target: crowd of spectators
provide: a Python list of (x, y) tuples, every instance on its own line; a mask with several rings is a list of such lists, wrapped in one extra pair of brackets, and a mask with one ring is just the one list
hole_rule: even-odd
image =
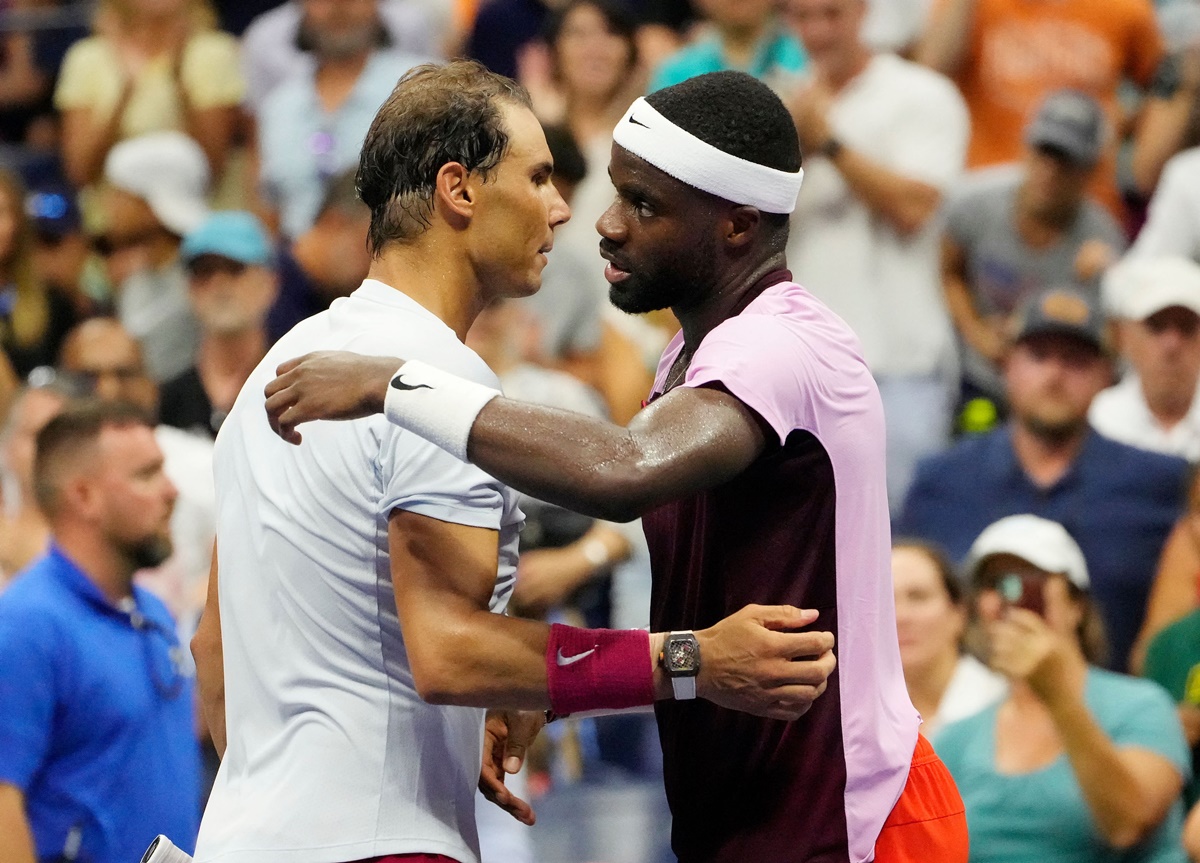
[[(407, 68), (444, 57), (471, 56), (527, 85), (556, 160), (555, 182), (575, 214), (558, 232), (540, 295), (487, 310), (469, 341), (515, 396), (625, 421), (638, 411), (675, 323), (669, 312), (630, 317), (608, 306), (594, 224), (613, 199), (607, 172), (613, 125), (637, 96), (708, 71), (739, 69), (768, 82), (793, 112), (806, 170), (787, 250), (793, 276), (851, 324), (878, 383), (886, 417), (898, 631), (908, 690), (967, 802), (973, 861), (1200, 859), (1200, 774), (1200, 484), (1192, 480), (1200, 445), (1200, 0), (96, 0), (10, 0), (0, 6), (0, 832), (18, 812), (43, 857), (90, 839), (91, 825), (43, 816), (54, 783), (88, 775), (56, 761), (59, 745), (87, 752), (88, 722), (77, 722), (68, 745), (33, 733), (46, 704), (15, 710), (51, 642), (34, 618), (69, 580), (50, 550), (97, 529), (83, 485), (64, 490), (46, 512), (47, 489), (67, 474), (38, 478), (37, 441), (120, 440), (161, 454), (173, 551), (136, 574), (136, 606), (116, 622), (177, 647), (186, 643), (204, 603), (213, 536), (212, 443), (243, 382), (280, 334), (357, 288), (368, 270), (367, 212), (353, 188), (359, 148), (374, 113)], [(515, 604), (523, 614), (633, 627), (648, 621), (648, 565), (639, 532), (530, 502)], [(597, 769), (655, 770), (646, 723), (558, 725), (556, 748), (531, 760), (556, 782)], [(495, 859), (530, 860), (528, 842), (485, 826)], [(11, 587), (36, 570), (46, 584), (16, 592)], [(75, 802), (120, 811), (121, 788), (111, 800)]]

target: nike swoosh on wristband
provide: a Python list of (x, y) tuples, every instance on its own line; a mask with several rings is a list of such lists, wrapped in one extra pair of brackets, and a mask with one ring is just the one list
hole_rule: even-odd
[(590, 649), (582, 653), (571, 656), (564, 656), (561, 648), (559, 648), (556, 658), (556, 664), (560, 667), (568, 666), (588, 657), (595, 652), (595, 648)]
[(409, 391), (424, 388), (433, 389), (431, 385), (421, 384), (415, 385), (404, 383), (398, 375), (390, 381), (390, 386), (398, 390), (405, 391)]

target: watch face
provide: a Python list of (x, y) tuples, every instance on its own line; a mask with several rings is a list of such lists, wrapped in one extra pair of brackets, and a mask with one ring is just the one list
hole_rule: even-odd
[(698, 645), (694, 638), (673, 638), (668, 641), (666, 647), (667, 669), (672, 672), (685, 672), (697, 670), (699, 664)]

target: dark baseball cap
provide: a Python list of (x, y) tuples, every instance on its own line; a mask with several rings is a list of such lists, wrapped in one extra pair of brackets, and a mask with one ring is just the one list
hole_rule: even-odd
[(1080, 167), (1091, 167), (1099, 160), (1106, 138), (1106, 119), (1102, 106), (1091, 96), (1077, 90), (1060, 90), (1050, 94), (1042, 104), (1026, 131), (1026, 141), (1031, 148), (1055, 150)]
[(1104, 354), (1108, 351), (1105, 319), (1098, 300), (1073, 287), (1054, 287), (1038, 293), (1024, 306), (1014, 342), (1020, 342), (1033, 336), (1050, 333), (1073, 337), (1091, 345)]

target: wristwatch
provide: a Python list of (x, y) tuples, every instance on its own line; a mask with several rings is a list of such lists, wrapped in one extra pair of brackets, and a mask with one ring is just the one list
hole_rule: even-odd
[(671, 680), (675, 700), (687, 700), (696, 698), (696, 679), (701, 665), (699, 644), (693, 632), (689, 631), (669, 632), (665, 640), (663, 650), (659, 658), (660, 664)]

